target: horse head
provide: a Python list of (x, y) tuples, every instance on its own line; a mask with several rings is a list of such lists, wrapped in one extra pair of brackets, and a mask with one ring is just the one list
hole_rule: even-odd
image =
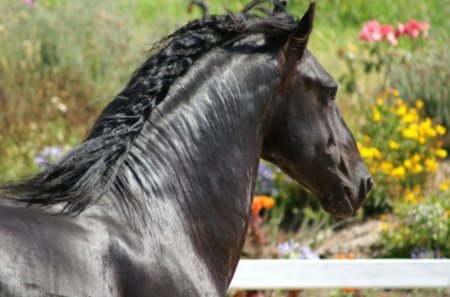
[(282, 64), (282, 81), (281, 86), (275, 96), (267, 124), (262, 158), (275, 164), (297, 181), (317, 195), (324, 209), (333, 215), (340, 217), (352, 216), (360, 206), (373, 185), (373, 180), (363, 162), (352, 134), (345, 123), (336, 104), (335, 98), (338, 87), (336, 80), (326, 71), (306, 48), (313, 24), (315, 5), (313, 1), (304, 16), (300, 20), (297, 27), (288, 39), (281, 53), (280, 64)]

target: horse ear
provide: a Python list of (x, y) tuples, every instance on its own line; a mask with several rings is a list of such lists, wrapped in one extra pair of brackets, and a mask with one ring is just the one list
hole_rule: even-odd
[(311, 31), (312, 31), (315, 11), (315, 2), (316, 1), (312, 0), (304, 16), (300, 19), (296, 28), (290, 36), (287, 42), (287, 58), (291, 61), (299, 61), (302, 57), (307, 45)]

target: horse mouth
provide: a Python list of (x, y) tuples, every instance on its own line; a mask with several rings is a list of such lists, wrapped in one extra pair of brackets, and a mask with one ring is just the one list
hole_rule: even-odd
[(356, 212), (361, 206), (366, 197), (369, 190), (365, 183), (361, 182), (357, 190), (353, 190), (348, 186), (344, 186), (340, 187), (340, 190), (335, 190), (331, 192), (331, 194), (324, 196), (318, 198), (324, 210), (336, 217), (340, 218), (344, 218), (348, 217), (353, 216)]
[(358, 208), (353, 205), (350, 198), (346, 195), (338, 196), (332, 195), (324, 199), (318, 198), (324, 210), (332, 215), (332, 216), (340, 218), (344, 218), (348, 217), (353, 216)]

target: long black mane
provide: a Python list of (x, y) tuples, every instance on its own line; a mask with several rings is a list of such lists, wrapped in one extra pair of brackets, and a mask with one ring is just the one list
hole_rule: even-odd
[[(58, 162), (32, 177), (25, 180), (0, 187), (0, 196), (25, 202), (29, 204), (46, 207), (60, 203), (63, 213), (77, 214), (96, 201), (113, 186), (120, 187), (121, 165), (126, 161), (128, 154), (154, 107), (166, 97), (173, 82), (185, 74), (192, 65), (204, 54), (216, 47), (224, 47), (245, 37), (254, 34), (261, 34), (268, 38), (286, 41), (289, 35), (296, 27), (296, 19), (285, 11), (285, 1), (256, 0), (250, 3), (244, 10), (237, 14), (209, 15), (189, 23), (168, 36), (158, 43), (159, 51), (147, 59), (141, 67), (137, 69), (126, 86), (103, 111), (84, 141), (70, 152)], [(124, 196), (124, 202), (134, 204), (133, 197)], [(272, 8), (268, 7), (269, 2), (274, 4)]]

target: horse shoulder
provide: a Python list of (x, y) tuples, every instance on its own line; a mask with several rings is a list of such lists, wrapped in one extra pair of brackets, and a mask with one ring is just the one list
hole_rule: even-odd
[(103, 257), (104, 251), (102, 239), (98, 234), (90, 230), (71, 217), (47, 214), (41, 209), (26, 208), (4, 203), (0, 203), (0, 296), (107, 296), (115, 296), (113, 288), (107, 286), (104, 281), (108, 277), (103, 267)]

